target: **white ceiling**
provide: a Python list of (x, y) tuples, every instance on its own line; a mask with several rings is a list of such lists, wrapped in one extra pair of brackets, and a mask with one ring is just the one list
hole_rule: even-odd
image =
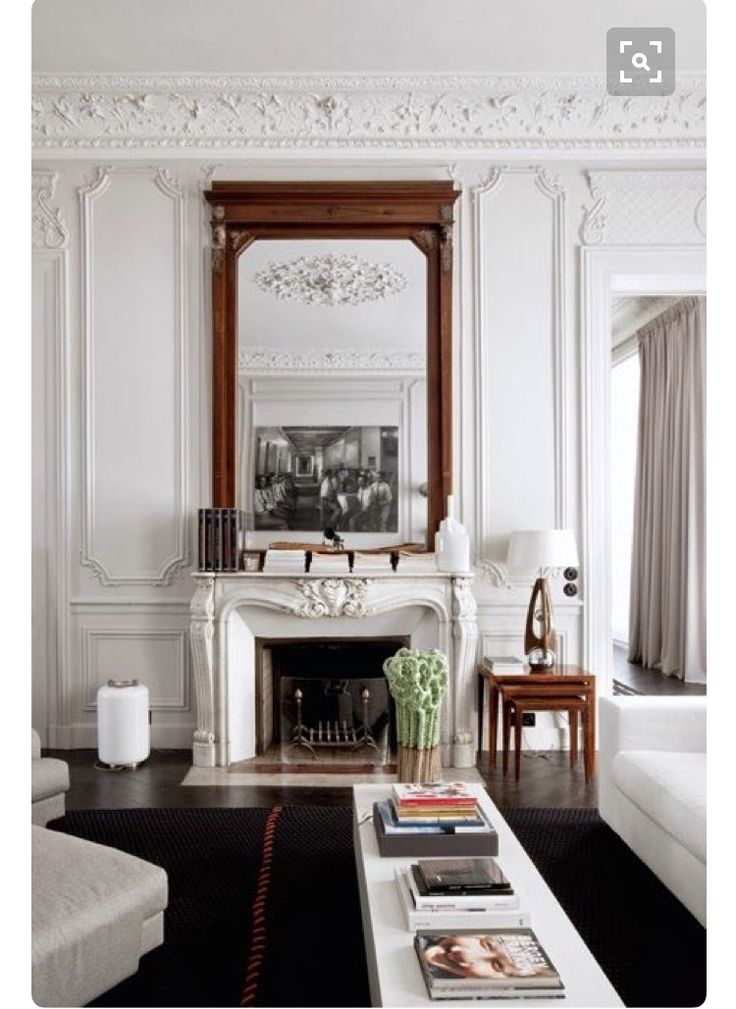
[[(276, 240), (256, 242), (242, 253), (239, 260), (238, 295), (239, 343), (242, 349), (266, 348), (270, 350), (368, 350), (424, 353), (426, 344), (426, 257), (410, 241), (348, 240)], [(253, 282), (254, 274), (266, 268), (270, 262), (288, 262), (300, 257), (328, 253), (337, 255), (354, 254), (373, 263), (390, 263), (406, 276), (407, 284), (404, 290), (377, 301), (353, 305), (326, 306), (309, 304), (296, 300), (283, 300), (258, 288)]]
[(676, 30), (678, 69), (692, 71), (705, 67), (705, 5), (697, 0), (35, 0), (33, 7), (33, 69), (37, 72), (226, 72), (230, 73), (309, 72), (465, 72), (470, 73), (603, 72), (606, 29), (613, 26), (670, 26)]

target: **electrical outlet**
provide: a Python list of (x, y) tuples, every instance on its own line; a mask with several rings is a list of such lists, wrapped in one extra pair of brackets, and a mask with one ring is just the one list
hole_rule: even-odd
[(526, 712), (522, 714), (522, 725), (526, 727), (534, 727), (536, 722), (536, 716), (534, 712)]

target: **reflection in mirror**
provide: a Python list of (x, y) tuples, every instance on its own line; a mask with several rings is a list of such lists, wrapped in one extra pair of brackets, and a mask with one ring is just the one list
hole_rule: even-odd
[(263, 547), (275, 540), (320, 542), (325, 527), (337, 529), (349, 549), (413, 542), (424, 543), (427, 535), (427, 403), (426, 399), (427, 263), (425, 255), (409, 240), (258, 240), (243, 251), (238, 262), (238, 506), (248, 515), (248, 547)]

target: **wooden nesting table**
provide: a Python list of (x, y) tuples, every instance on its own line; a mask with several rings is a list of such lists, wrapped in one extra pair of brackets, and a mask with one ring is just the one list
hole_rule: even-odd
[[(595, 765), (595, 714), (596, 676), (578, 666), (558, 666), (550, 673), (495, 674), (484, 663), (479, 666), (478, 695), (478, 709), (479, 749), (482, 736), (485, 685), (489, 690), (489, 762), (491, 767), (496, 767), (499, 702), (502, 709), (504, 731), (503, 748), (504, 773), (508, 764), (509, 726), (507, 722), (507, 707), (512, 706), (515, 717), (520, 722), (524, 711), (568, 711), (570, 715), (571, 743), (571, 759), (577, 756), (577, 714), (581, 713), (584, 727), (584, 763), (586, 780), (593, 776)], [(520, 723), (517, 732), (517, 775), (518, 779)]]

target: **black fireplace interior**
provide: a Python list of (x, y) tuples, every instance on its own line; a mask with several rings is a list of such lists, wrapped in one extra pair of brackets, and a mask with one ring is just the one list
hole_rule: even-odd
[[(383, 662), (400, 648), (409, 644), (408, 637), (382, 638), (286, 640), (260, 642), (261, 648), (268, 650), (268, 661), (262, 663), (262, 670), (270, 675), (271, 725), (265, 726), (264, 742), (269, 739), (287, 750), (290, 759), (333, 761), (361, 759), (373, 763), (389, 763), (395, 750), (393, 704), (383, 670)], [(270, 715), (261, 703), (261, 720), (266, 721)]]

